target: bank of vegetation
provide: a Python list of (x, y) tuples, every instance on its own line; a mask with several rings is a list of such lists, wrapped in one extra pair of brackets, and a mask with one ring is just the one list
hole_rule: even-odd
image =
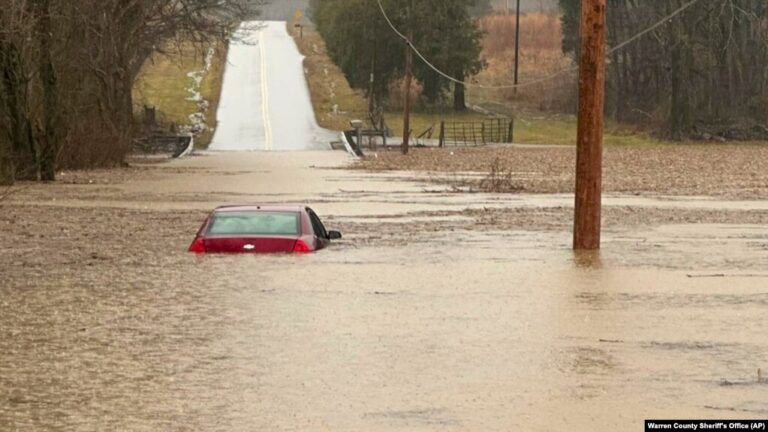
[[(317, 122), (323, 128), (340, 131), (349, 128), (351, 119), (366, 119), (368, 106), (365, 99), (364, 91), (352, 88), (339, 67), (329, 58), (325, 42), (314, 26), (309, 24), (306, 20), (301, 19), (288, 23), (288, 31), (293, 37), (301, 54), (305, 57), (304, 66), (306, 73), (306, 78)], [(303, 25), (302, 29), (294, 25)]]
[[(311, 5), (311, 16), (324, 40), (331, 59), (338, 65), (352, 87), (364, 91), (368, 98), (370, 111), (397, 104), (403, 97), (401, 83), (405, 73), (406, 45), (384, 19), (377, 0), (312, 0)], [(412, 41), (435, 66), (453, 76), (462, 78), (473, 76), (485, 67), (480, 55), (482, 34), (472, 13), (477, 0), (379, 0), (394, 26), (410, 34)], [(466, 110), (466, 96), (464, 86), (455, 86), (421, 61), (414, 60), (413, 71), (417, 81), (416, 92), (420, 102), (431, 105), (450, 103), (451, 107), (458, 111)]]
[[(168, 45), (169, 41), (182, 40), (187, 44), (202, 45), (227, 38), (235, 24), (252, 11), (246, 1), (192, 0), (0, 0), (0, 172), (0, 183), (9, 184), (17, 180), (53, 180), (58, 169), (120, 165), (131, 148), (136, 131), (133, 88), (145, 61)], [(165, 50), (164, 55), (174, 56), (173, 50)]]
[[(610, 118), (623, 122), (645, 125), (656, 132), (678, 140), (686, 138), (727, 140), (768, 139), (768, 3), (764, 0), (700, 0), (694, 5), (628, 46), (611, 54), (608, 63), (606, 111)], [(627, 0), (607, 0), (608, 45), (616, 46), (651, 26), (687, 4), (690, 0), (649, 1)], [(560, 0), (564, 26), (563, 50), (573, 58), (577, 55), (580, 0)]]
[[(467, 92), (470, 103), (495, 111), (518, 116), (533, 112), (538, 113), (546, 112), (572, 114), (576, 105), (576, 85), (577, 75), (575, 71), (564, 73), (556, 79), (545, 80), (532, 85), (527, 84), (566, 70), (573, 69), (573, 59), (562, 51), (562, 32), (561, 15), (558, 9), (522, 14), (520, 22), (519, 82), (526, 84), (516, 90), (512, 88), (499, 89), (469, 88)], [(482, 56), (487, 65), (475, 78), (477, 82), (491, 86), (504, 86), (514, 82), (516, 18), (513, 14), (494, 14), (485, 16), (479, 19), (479, 25), (483, 33), (482, 48)]]
[(146, 60), (134, 84), (133, 94), (135, 115), (142, 121), (146, 107), (154, 110), (157, 127), (169, 131), (174, 130), (195, 135), (195, 148), (206, 148), (212, 140), (217, 122), (216, 114), (219, 105), (228, 49), (228, 42), (220, 39), (203, 44), (194, 44), (176, 41), (169, 42), (161, 52), (157, 52)]
[[(746, 0), (738, 3), (722, 0), (701, 0), (670, 20), (663, 19), (690, 1), (644, 2), (633, 0), (608, 0), (608, 45), (614, 47), (659, 23), (652, 30), (608, 56), (606, 113), (608, 141), (619, 143), (667, 140), (755, 141), (768, 139), (768, 7), (763, 0)], [(518, 118), (518, 139), (538, 143), (574, 143), (575, 133), (579, 0), (559, 0), (559, 8), (523, 13), (520, 26), (520, 89), (486, 89), (475, 86), (454, 85), (417, 58), (415, 62), (415, 133), (444, 117), (474, 119), (478, 114), (460, 114), (469, 107)], [(406, 13), (409, 0), (381, 0), (396, 27), (405, 32), (412, 26), (414, 44), (441, 70), (469, 82), (503, 87), (513, 82), (515, 29), (515, 16), (488, 8), (489, 2), (468, 0), (460, 1), (414, 0), (411, 21)], [(393, 129), (397, 130), (403, 97), (402, 88), (405, 45), (384, 20), (376, 0), (313, 0), (313, 16), (330, 54), (353, 88), (366, 95), (370, 111), (382, 110)]]
[[(487, 90), (474, 87), (466, 89), (466, 110), (452, 110), (451, 87), (443, 91), (441, 100), (432, 105), (421, 96), (419, 83), (415, 86), (416, 110), (411, 113), (411, 127), (417, 135), (444, 120), (448, 122), (481, 121), (491, 115), (515, 116), (515, 141), (533, 144), (549, 144), (570, 145), (575, 142), (576, 124), (574, 115), (576, 75), (570, 74), (559, 79), (520, 89), (517, 94), (511, 89), (501, 90)], [(369, 119), (369, 109), (380, 109), (389, 129), (397, 135), (402, 131), (402, 94), (398, 87), (401, 82), (399, 78), (372, 104), (367, 95), (370, 88), (358, 84), (354, 89), (342, 70), (332, 59), (324, 39), (311, 22), (303, 19), (287, 24), (302, 54), (306, 56), (305, 69), (314, 107), (319, 124), (325, 128), (340, 130), (349, 128), (351, 119)], [(527, 13), (521, 17), (521, 81), (527, 81), (571, 66), (572, 60), (563, 51), (560, 12), (551, 10)], [(477, 75), (468, 79), (493, 85), (503, 85), (512, 82), (515, 15), (492, 14), (482, 16), (477, 23), (483, 33), (481, 57), (487, 65)], [(647, 134), (625, 125), (609, 122), (606, 131), (606, 145), (631, 145), (658, 141)], [(301, 32), (296, 24), (304, 26)]]

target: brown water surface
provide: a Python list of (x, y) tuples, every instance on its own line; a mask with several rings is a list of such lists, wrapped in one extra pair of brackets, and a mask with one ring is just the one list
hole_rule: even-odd
[[(644, 418), (767, 417), (768, 386), (756, 383), (757, 368), (768, 369), (768, 242), (762, 225), (712, 224), (613, 226), (607, 230), (603, 253), (574, 255), (569, 249), (570, 233), (560, 227), (536, 226), (472, 229), (473, 219), (449, 212), (467, 208), (537, 206), (529, 203), (561, 200), (555, 196), (517, 198), (425, 192), (423, 183), (318, 167), (345, 164), (344, 156), (334, 153), (258, 154), (201, 156), (136, 173), (117, 184), (35, 186), (14, 196), (2, 211), (0, 252), (0, 430), (79, 431), (97, 430), (316, 431), (454, 430), (464, 431), (640, 429)], [(327, 251), (309, 256), (191, 256), (184, 251), (207, 209), (224, 202), (309, 202), (335, 226), (347, 227), (346, 239)], [(435, 219), (417, 215), (425, 210), (449, 215)]]

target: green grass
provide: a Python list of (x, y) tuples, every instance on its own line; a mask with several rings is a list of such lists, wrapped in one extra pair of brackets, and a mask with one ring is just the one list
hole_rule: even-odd
[[(515, 126), (515, 142), (529, 144), (570, 145), (575, 145), (577, 137), (577, 120), (575, 116), (553, 115), (551, 116), (522, 116), (516, 119)], [(672, 144), (672, 142), (658, 139), (645, 133), (634, 130), (625, 125), (608, 122), (604, 130), (604, 145), (609, 146), (644, 146), (649, 145)]]
[(520, 118), (516, 119), (514, 127), (515, 142), (529, 144), (545, 144), (564, 145), (575, 144), (576, 140), (575, 130), (575, 121), (573, 124), (567, 120), (555, 117), (553, 118)]
[[(528, 116), (517, 118), (515, 122), (515, 143), (546, 145), (576, 145), (577, 124), (575, 116), (553, 115), (540, 115), (538, 116)], [(610, 123), (605, 127), (604, 144), (610, 146), (637, 146), (667, 144), (672, 142), (664, 141), (630, 129), (625, 126)], [(413, 112), (411, 118), (411, 131), (417, 136), (431, 126), (435, 126), (437, 132), (441, 117), (439, 113), (419, 112)], [(481, 121), (492, 117), (473, 111), (469, 111), (461, 113), (448, 112), (443, 115), (446, 122), (458, 122)], [(385, 114), (387, 125), (395, 136), (402, 136), (403, 130), (403, 112), (390, 111)]]
[[(167, 48), (168, 54), (156, 54), (145, 63), (134, 87), (134, 98), (137, 104), (157, 107), (159, 121), (165, 125), (172, 123), (182, 126), (190, 123), (189, 116), (199, 111), (196, 102), (187, 100), (192, 94), (186, 89), (192, 87), (192, 79), (187, 76), (188, 72), (198, 71), (204, 68), (206, 48), (202, 49), (191, 45), (184, 45), (180, 47)], [(206, 116), (208, 127), (216, 127), (216, 113), (219, 102), (226, 58), (225, 43), (215, 45), (215, 53), (210, 71), (205, 75), (201, 84), (201, 96), (210, 103)], [(196, 137), (196, 146), (206, 148), (212, 139), (213, 132), (209, 130)]]

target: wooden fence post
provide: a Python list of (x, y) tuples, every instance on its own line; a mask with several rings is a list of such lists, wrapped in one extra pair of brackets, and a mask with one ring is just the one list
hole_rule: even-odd
[(440, 124), (439, 141), (439, 147), (441, 148), (445, 147), (445, 121), (441, 120)]

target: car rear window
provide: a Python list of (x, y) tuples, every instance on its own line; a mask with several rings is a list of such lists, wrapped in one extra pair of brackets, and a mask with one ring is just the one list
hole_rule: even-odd
[(291, 236), (299, 234), (299, 220), (298, 213), (286, 212), (222, 212), (215, 214), (208, 232), (209, 235), (260, 235)]

